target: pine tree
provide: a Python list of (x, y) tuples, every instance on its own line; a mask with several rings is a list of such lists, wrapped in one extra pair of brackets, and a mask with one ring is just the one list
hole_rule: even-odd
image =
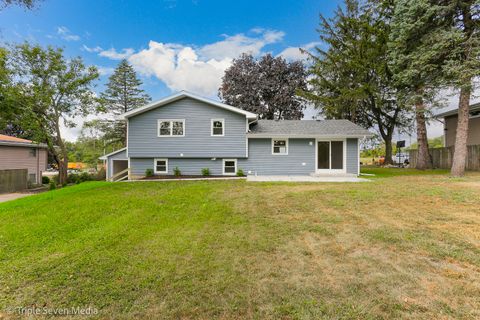
[[(132, 66), (124, 59), (119, 63), (114, 72), (109, 78), (107, 85), (107, 89), (101, 94), (101, 99), (103, 106), (102, 111), (117, 116), (146, 104), (151, 100), (150, 96), (143, 91), (140, 87), (143, 83), (137, 77), (136, 73)], [(125, 146), (127, 130), (125, 121), (115, 120), (103, 124), (103, 130), (105, 133), (105, 138), (115, 142), (121, 141)]]
[(478, 0), (439, 1), (429, 0), (398, 0), (396, 8), (397, 22), (395, 37), (399, 37), (400, 41), (393, 42), (400, 51), (394, 59), (398, 59), (395, 63), (404, 60), (404, 71), (399, 73), (399, 77), (405, 82), (413, 84), (412, 88), (423, 89), (423, 94), (433, 87), (442, 88), (454, 88), (460, 91), (458, 114), (458, 120), (454, 153), (451, 173), (454, 177), (464, 175), (466, 158), (470, 99), (473, 89), (473, 78), (480, 76), (480, 14), (480, 5)]
[(390, 29), (391, 5), (380, 6), (373, 3), (367, 3), (361, 6), (358, 0), (346, 0), (344, 6), (336, 10), (334, 17), (330, 19), (320, 16), (320, 26), (318, 30), (321, 39), (328, 47), (317, 47), (316, 52), (309, 56), (313, 62), (310, 71), (310, 90), (303, 95), (315, 104), (327, 118), (344, 118), (368, 128), (376, 128), (385, 143), (385, 164), (392, 164), (392, 141), (395, 128), (404, 128), (410, 124), (408, 113), (399, 99), (392, 72), (389, 67), (387, 47)]
[[(394, 78), (398, 88), (408, 105), (413, 105), (413, 111), (415, 115), (418, 151), (416, 168), (421, 170), (433, 167), (432, 160), (429, 150), (426, 123), (430, 107), (434, 104), (434, 98), (442, 82), (441, 57), (437, 55), (423, 55), (423, 53), (436, 43), (438, 39), (423, 36), (437, 22), (433, 19), (436, 13), (427, 1), (407, 0), (397, 0), (395, 4), (393, 15), (389, 45), (389, 57), (390, 65), (394, 73)], [(419, 17), (425, 18), (419, 21)]]

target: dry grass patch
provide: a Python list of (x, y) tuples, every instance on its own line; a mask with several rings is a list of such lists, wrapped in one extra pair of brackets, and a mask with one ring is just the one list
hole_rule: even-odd
[(9, 307), (35, 305), (54, 307), (93, 305), (100, 309), (99, 319), (159, 318), (164, 319), (310, 319), (480, 319), (480, 212), (478, 190), (479, 174), (469, 174), (466, 178), (454, 179), (431, 171), (422, 175), (410, 170), (398, 176), (388, 171), (368, 183), (248, 183), (244, 181), (214, 181), (143, 183), (89, 183), (0, 205), (0, 313)]

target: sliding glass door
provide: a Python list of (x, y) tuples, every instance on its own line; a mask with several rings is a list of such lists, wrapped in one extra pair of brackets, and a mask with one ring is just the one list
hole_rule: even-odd
[(342, 141), (317, 141), (317, 172), (321, 173), (322, 172), (326, 173), (329, 172), (333, 173), (336, 172), (345, 172), (345, 156), (344, 151), (345, 143), (342, 139)]

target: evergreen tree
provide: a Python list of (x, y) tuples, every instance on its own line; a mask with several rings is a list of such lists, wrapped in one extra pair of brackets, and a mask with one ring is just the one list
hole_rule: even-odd
[[(416, 126), (418, 153), (416, 168), (421, 170), (433, 167), (432, 160), (429, 150), (426, 123), (429, 111), (434, 102), (433, 100), (441, 84), (442, 75), (440, 62), (442, 57), (435, 55), (421, 55), (424, 51), (435, 44), (437, 40), (433, 37), (423, 37), (436, 22), (434, 18), (435, 12), (427, 1), (407, 0), (397, 0), (395, 5), (391, 27), (389, 47), (389, 59), (396, 83), (407, 104), (414, 106)], [(425, 18), (425, 20), (418, 22), (419, 17)]]
[[(132, 66), (124, 59), (119, 63), (114, 72), (109, 78), (107, 85), (107, 89), (101, 94), (101, 99), (103, 107), (101, 111), (117, 116), (146, 104), (151, 100), (150, 96), (143, 91), (140, 87), (143, 83), (137, 77), (136, 73)], [(113, 142), (122, 142), (125, 146), (126, 140), (126, 122), (119, 120), (102, 122), (100, 127), (104, 131), (106, 139), (109, 139)]]
[(480, 76), (480, 3), (476, 0), (441, 1), (427, 0), (398, 0), (396, 4), (394, 29), (395, 33), (392, 37), (393, 50), (400, 50), (393, 55), (394, 63), (402, 67), (397, 77), (404, 83), (411, 83), (410, 90), (416, 90), (417, 99), (427, 96), (432, 87), (452, 87), (459, 90), (460, 94), (455, 148), (451, 174), (458, 177), (464, 174), (467, 149), (467, 144), (470, 99), (473, 89), (473, 78)]
[(385, 163), (392, 164), (392, 141), (395, 128), (404, 128), (411, 124), (407, 110), (400, 99), (395, 84), (392, 72), (388, 64), (388, 42), (390, 31), (390, 23), (392, 7), (391, 3), (383, 3), (377, 6), (374, 2), (361, 5), (357, 0), (345, 0), (345, 9), (340, 8), (336, 10), (333, 18), (328, 19), (321, 15), (319, 30), (320, 38), (328, 47), (317, 47), (315, 53), (309, 56), (313, 62), (310, 70), (311, 78), (309, 82), (311, 90), (303, 94), (328, 118), (344, 118), (365, 127), (377, 129), (386, 146)]

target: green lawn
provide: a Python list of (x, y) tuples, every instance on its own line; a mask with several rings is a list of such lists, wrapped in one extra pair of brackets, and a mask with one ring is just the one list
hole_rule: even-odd
[(116, 183), (92, 182), (0, 204), (0, 313), (11, 317), (10, 308), (35, 305), (51, 308), (89, 306), (99, 309), (98, 319), (168, 318), (275, 319), (346, 319), (413, 318), (422, 319), (457, 318), (480, 319), (480, 175), (471, 173), (464, 179), (451, 179), (440, 172), (407, 175), (377, 170), (381, 177), (365, 183), (318, 184), (310, 183), (250, 183), (243, 181), (204, 181)]

